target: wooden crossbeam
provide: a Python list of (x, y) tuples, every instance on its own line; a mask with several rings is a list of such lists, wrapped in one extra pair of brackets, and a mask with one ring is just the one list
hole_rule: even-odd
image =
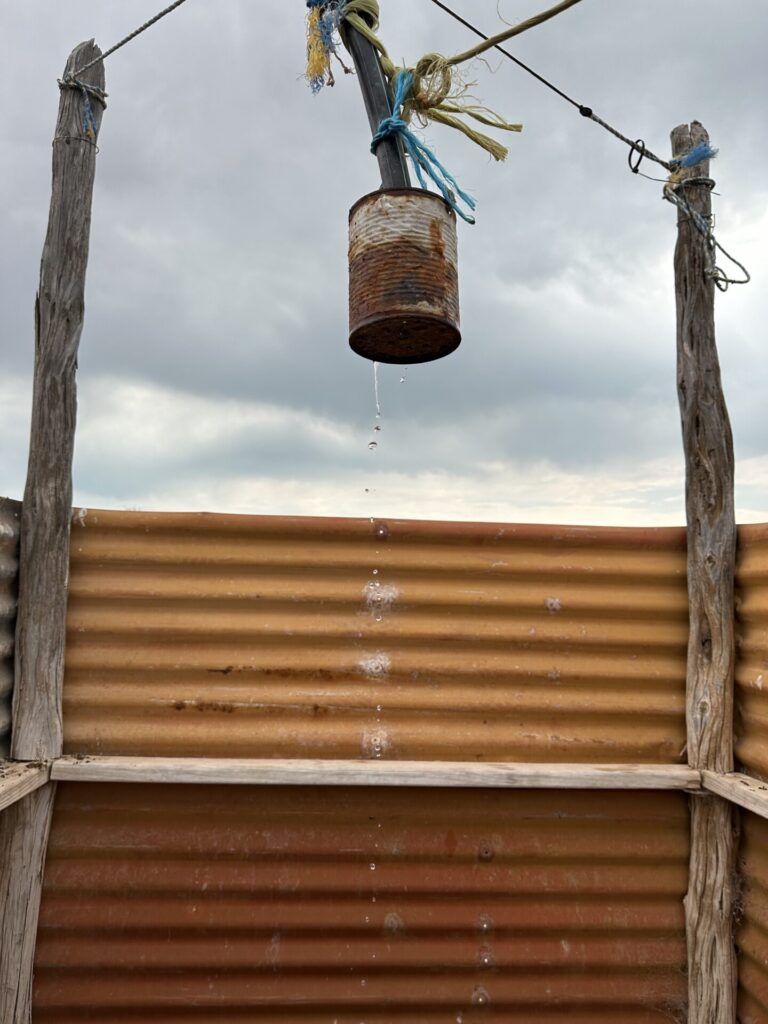
[(399, 761), (240, 759), (213, 759), (154, 757), (87, 756), (59, 758), (52, 766), (52, 779), (64, 781), (176, 783), (266, 785), (298, 785), (495, 788), (700, 790), (700, 773), (685, 766), (671, 765), (601, 765)]
[(0, 812), (4, 809), (47, 783), (50, 777), (51, 765), (37, 762), (20, 762), (0, 761)]

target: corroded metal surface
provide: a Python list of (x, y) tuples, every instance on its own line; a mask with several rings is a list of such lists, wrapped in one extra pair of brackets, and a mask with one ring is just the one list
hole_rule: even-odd
[(99, 511), (76, 513), (71, 542), (71, 578), (64, 692), (65, 752), (191, 756), (372, 758), (604, 763), (678, 763), (684, 760), (684, 679), (687, 636), (684, 531), (548, 527)]
[(13, 659), (17, 598), (19, 527), (21, 503), (10, 499), (0, 498), (0, 757), (7, 757), (10, 749), (11, 709), (14, 670)]
[(360, 355), (379, 362), (413, 364), (440, 358), (452, 352), (460, 344), (456, 218), (442, 198), (420, 189), (396, 189), (376, 192), (362, 198), (351, 208), (349, 225), (349, 298), (350, 346)]
[(736, 670), (735, 755), (743, 770), (768, 781), (768, 524), (740, 527), (737, 557), (736, 596), (737, 614), (737, 646), (738, 654)]
[(742, 812), (742, 844), (740, 854), (740, 868), (742, 879), (740, 922), (737, 937), (739, 952), (739, 1024), (766, 1024), (768, 1020), (768, 820), (747, 812)]
[(34, 1024), (225, 1021), (295, 1024), (391, 1022), (629, 1024), (683, 1020), (686, 991), (682, 901), (687, 875), (688, 815), (684, 796), (658, 793), (516, 792), (160, 786), (61, 783), (48, 854), (35, 967)]

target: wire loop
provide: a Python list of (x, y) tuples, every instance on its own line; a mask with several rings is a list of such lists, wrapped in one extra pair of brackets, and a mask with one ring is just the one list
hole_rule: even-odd
[(628, 165), (632, 173), (638, 174), (641, 163), (646, 153), (646, 145), (643, 139), (637, 139), (632, 145), (628, 154)]

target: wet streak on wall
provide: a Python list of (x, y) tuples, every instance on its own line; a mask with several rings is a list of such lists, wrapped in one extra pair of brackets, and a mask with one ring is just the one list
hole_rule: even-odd
[(736, 587), (738, 656), (736, 674), (735, 754), (740, 768), (757, 777), (768, 780), (768, 524), (740, 527)]
[(688, 810), (684, 795), (667, 793), (488, 791), (60, 784), (49, 849), (36, 955), (34, 1024), (237, 1021), (291, 1024), (408, 1022), (414, 1024), (588, 1024), (647, 1024), (684, 1020), (686, 989), (683, 909), (688, 853)]
[(19, 531), (21, 503), (10, 499), (0, 498), (0, 757), (7, 757), (10, 749), (11, 719), (11, 710), (14, 668), (13, 663), (14, 639), (16, 619), (18, 567)]
[(739, 1024), (768, 1024), (768, 820), (744, 811), (742, 815), (742, 836), (739, 863), (741, 875), (740, 920), (737, 932), (737, 943), (739, 950)]
[(674, 763), (684, 761), (684, 688), (687, 622), (684, 530), (582, 528), (82, 511), (74, 518), (64, 706), (65, 751), (94, 753), (277, 757), (373, 757), (415, 759)]

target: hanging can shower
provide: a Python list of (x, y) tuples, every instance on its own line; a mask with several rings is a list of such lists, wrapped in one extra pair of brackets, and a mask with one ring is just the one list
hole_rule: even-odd
[(366, 195), (354, 204), (349, 214), (349, 294), (350, 346), (357, 354), (374, 361), (407, 365), (438, 359), (451, 353), (460, 345), (456, 216), (442, 197), (421, 189), (400, 188), (382, 190)]

